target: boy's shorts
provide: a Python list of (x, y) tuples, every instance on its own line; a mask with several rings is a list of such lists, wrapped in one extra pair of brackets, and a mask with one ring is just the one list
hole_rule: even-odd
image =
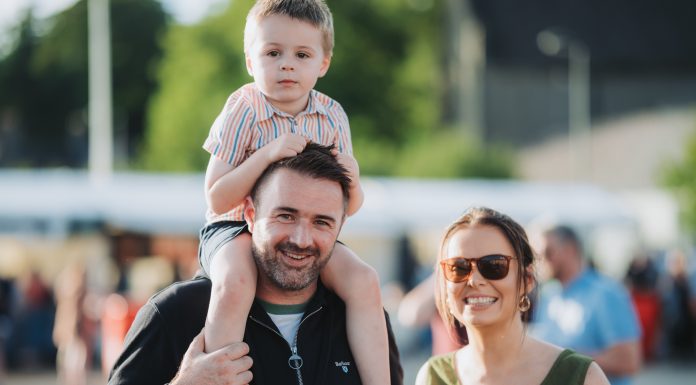
[(208, 224), (200, 230), (198, 254), (199, 264), (205, 276), (209, 278), (209, 269), (213, 257), (221, 247), (242, 233), (249, 233), (246, 221), (220, 221)]

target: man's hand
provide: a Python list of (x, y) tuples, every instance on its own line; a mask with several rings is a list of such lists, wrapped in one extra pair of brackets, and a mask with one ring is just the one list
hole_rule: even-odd
[(169, 385), (247, 385), (252, 379), (252, 374), (249, 369), (252, 365), (252, 359), (246, 355), (249, 351), (248, 345), (242, 342), (231, 344), (209, 354), (204, 353), (204, 339), (202, 331), (194, 339), (189, 346), (184, 356), (178, 373)]
[(305, 147), (310, 140), (305, 137), (297, 134), (289, 133), (285, 133), (272, 141), (262, 148), (267, 153), (269, 164), (279, 160), (290, 157), (295, 156), (304, 150)]

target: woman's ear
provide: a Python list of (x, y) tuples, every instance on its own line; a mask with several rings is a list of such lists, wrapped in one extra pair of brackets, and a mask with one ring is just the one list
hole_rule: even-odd
[(525, 294), (528, 294), (532, 292), (535, 288), (537, 284), (537, 281), (534, 272), (533, 266), (530, 263), (525, 269), (525, 275), (526, 287), (523, 289), (525, 290)]

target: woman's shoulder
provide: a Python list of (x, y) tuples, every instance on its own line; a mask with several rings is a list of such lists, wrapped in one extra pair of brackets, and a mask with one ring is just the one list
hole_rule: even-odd
[(580, 354), (570, 349), (564, 349), (556, 348), (559, 352), (541, 385), (555, 385), (559, 384), (570, 385), (581, 385), (585, 383), (585, 379), (589, 369), (593, 361), (590, 357)]
[(434, 356), (428, 359), (419, 371), (416, 381), (416, 385), (457, 385), (458, 383), (454, 362), (454, 356), (456, 352), (451, 352), (445, 354)]

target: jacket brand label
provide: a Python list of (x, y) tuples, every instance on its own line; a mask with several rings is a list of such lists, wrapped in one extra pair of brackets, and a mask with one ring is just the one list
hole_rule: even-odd
[(347, 374), (349, 370), (350, 362), (345, 361), (341, 361), (339, 362), (335, 362), (335, 366), (337, 367), (341, 367), (342, 371)]

